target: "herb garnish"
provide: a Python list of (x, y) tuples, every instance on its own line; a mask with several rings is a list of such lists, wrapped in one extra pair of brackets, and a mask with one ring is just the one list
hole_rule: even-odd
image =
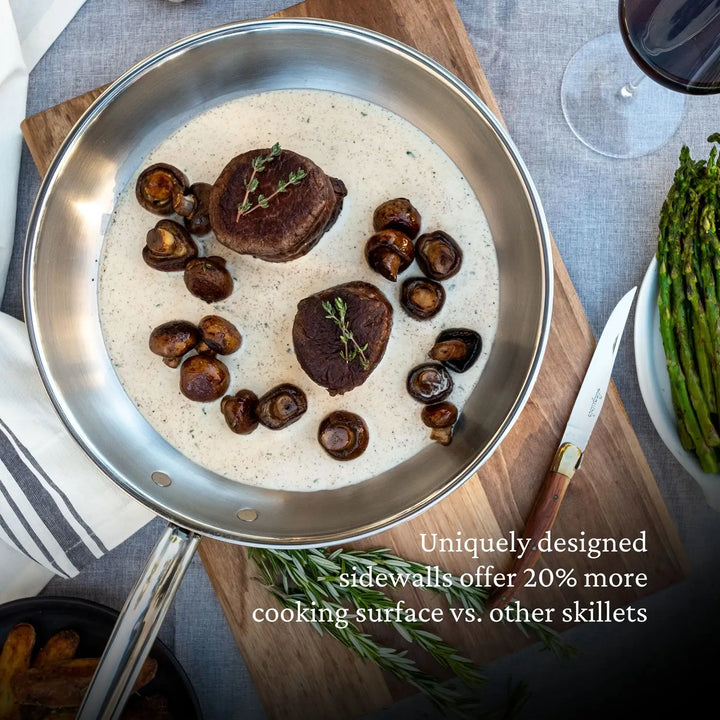
[[(330, 635), (362, 658), (370, 661), (421, 691), (439, 710), (456, 712), (453, 716), (477, 718), (476, 698), (469, 697), (461, 688), (450, 685), (420, 667), (406, 652), (380, 643), (355, 622), (355, 611), (362, 608), (394, 608), (397, 602), (382, 591), (345, 582), (341, 577), (371, 568), (376, 575), (400, 578), (417, 574), (424, 576), (428, 571), (428, 565), (404, 559), (383, 548), (364, 550), (340, 548), (332, 550), (316, 548), (304, 550), (277, 550), (249, 548), (248, 553), (259, 569), (263, 585), (282, 605), (296, 611), (321, 612), (327, 618), (347, 617), (347, 624), (322, 619), (311, 623), (318, 633)], [(468, 690), (477, 690), (486, 682), (482, 668), (419, 623), (400, 617), (391, 622), (392, 627), (405, 641), (416, 645), (442, 666), (454, 674)], [(423, 584), (422, 589), (441, 595), (450, 607), (470, 608), (482, 616), (489, 589), (462, 583), (459, 578), (437, 569), (442, 577), (449, 580), (449, 585)], [(545, 648), (560, 657), (567, 657), (574, 652), (553, 629), (538, 623), (520, 621), (514, 624), (526, 635), (533, 632)]]
[(287, 191), (288, 187), (298, 185), (306, 176), (306, 172), (303, 168), (299, 168), (294, 172), (290, 172), (287, 179), (280, 179), (274, 192), (267, 196), (259, 194), (253, 204), (251, 196), (258, 188), (259, 182), (257, 175), (265, 170), (265, 166), (277, 158), (281, 153), (281, 147), (277, 141), (267, 155), (258, 155), (251, 161), (252, 171), (249, 178), (244, 180), (245, 194), (242, 202), (237, 205), (236, 223), (241, 216), (250, 213), (259, 207), (267, 208), (270, 201), (278, 195)]
[(355, 339), (346, 318), (347, 310), (347, 304), (341, 297), (335, 297), (334, 302), (334, 306), (328, 301), (323, 301), (322, 306), (326, 313), (326, 318), (333, 320), (340, 330), (340, 339), (343, 344), (343, 350), (340, 351), (340, 356), (344, 359), (347, 364), (357, 358), (361, 365), (363, 370), (367, 370), (370, 364), (363, 352), (369, 347), (367, 343), (361, 347)]

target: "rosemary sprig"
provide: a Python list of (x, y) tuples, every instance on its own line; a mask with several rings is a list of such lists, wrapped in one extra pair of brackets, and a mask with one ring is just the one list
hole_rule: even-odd
[[(323, 571), (323, 552), (318, 550), (298, 551), (279, 551), (250, 549), (249, 553), (261, 570), (266, 588), (283, 606), (297, 610), (321, 610), (335, 618), (346, 606), (341, 602), (346, 598), (348, 589), (335, 586), (328, 592), (329, 585), (317, 579)], [(412, 658), (408, 657), (406, 652), (380, 644), (370, 635), (364, 632), (348, 617), (348, 623), (340, 626), (334, 622), (312, 622), (313, 627), (320, 635), (327, 634), (333, 637), (362, 658), (370, 661), (419, 690), (439, 709), (463, 707), (464, 698), (463, 693), (457, 689), (443, 684), (430, 674), (420, 669)], [(388, 600), (383, 593), (362, 588), (354, 588), (353, 600), (357, 600), (356, 607), (364, 607), (372, 595), (379, 595)], [(305, 566), (302, 555), (306, 553), (309, 562)], [(433, 641), (428, 637), (425, 641), (433, 646)], [(455, 654), (454, 650), (440, 641), (446, 647)], [(392, 623), (397, 630), (399, 623)], [(331, 599), (337, 593), (338, 599)]]
[(326, 313), (326, 318), (333, 320), (340, 330), (340, 339), (343, 345), (340, 355), (348, 364), (352, 361), (357, 358), (359, 361), (363, 370), (367, 370), (370, 364), (364, 353), (368, 347), (367, 343), (361, 347), (355, 339), (346, 317), (347, 311), (347, 305), (343, 299), (339, 297), (335, 297), (334, 304), (329, 301), (323, 301), (322, 306)]
[[(323, 611), (331, 617), (338, 617), (338, 613), (365, 608), (396, 609), (396, 602), (379, 590), (341, 582), (340, 575), (361, 572), (371, 567), (376, 576), (380, 574), (398, 578), (404, 575), (426, 575), (428, 566), (401, 558), (384, 548), (369, 550), (325, 549), (291, 550), (273, 550), (252, 548), (247, 551), (260, 570), (264, 586), (285, 606), (296, 610), (304, 608)], [(462, 713), (476, 708), (462, 691), (442, 683), (432, 675), (420, 669), (406, 653), (380, 644), (353, 621), (356, 615), (346, 615), (347, 624), (339, 628), (335, 622), (312, 622), (317, 632), (331, 635), (362, 658), (370, 661), (421, 691), (440, 709)], [(389, 624), (407, 641), (416, 644), (470, 688), (478, 688), (486, 681), (481, 669), (434, 633), (425, 630), (420, 623), (408, 620), (400, 615)], [(481, 614), (488, 594), (487, 589), (473, 586), (465, 588), (455, 576), (439, 571), (444, 580), (451, 580), (446, 588), (443, 584), (426, 584), (423, 588), (441, 594), (449, 604), (473, 608)], [(523, 633), (535, 632), (547, 649), (562, 655), (568, 655), (566, 647), (558, 634), (545, 626), (529, 623), (520, 625)]]
[[(320, 635), (327, 634), (333, 637), (355, 653), (361, 658), (372, 662), (382, 669), (391, 673), (399, 679), (411, 685), (424, 694), (439, 709), (459, 707), (465, 696), (457, 689), (443, 684), (430, 674), (420, 669), (412, 659), (408, 657), (406, 651), (400, 651), (394, 648), (379, 644), (373, 637), (363, 631), (355, 624), (350, 622), (344, 627), (339, 627), (333, 622), (317, 622), (311, 624)], [(277, 586), (269, 585), (268, 590), (286, 607), (297, 609), (317, 609), (318, 606), (307, 602), (307, 596), (303, 593), (285, 594)], [(326, 599), (319, 607), (330, 609), (344, 607)]]
[[(340, 548), (330, 555), (340, 563), (341, 573), (350, 573), (359, 566), (372, 566), (375, 574), (384, 574), (390, 577), (406, 575), (412, 576), (425, 575), (427, 571), (427, 565), (398, 557), (385, 548), (377, 548), (366, 551), (348, 550)], [(458, 604), (465, 608), (471, 608), (482, 615), (489, 592), (485, 587), (463, 585), (457, 577), (439, 572), (448, 585), (429, 584), (422, 587), (443, 596), (449, 605)], [(568, 645), (556, 631), (545, 625), (532, 621), (516, 621), (515, 624), (526, 637), (535, 634), (542, 644), (544, 649), (559, 657), (567, 658), (574, 654), (574, 648)], [(338, 580), (329, 576), (328, 580)]]
[(258, 188), (259, 182), (257, 175), (265, 170), (265, 166), (277, 158), (281, 153), (281, 147), (277, 141), (267, 155), (261, 155), (254, 157), (251, 163), (252, 169), (250, 177), (244, 180), (245, 192), (242, 202), (237, 205), (236, 222), (244, 215), (254, 211), (259, 207), (267, 208), (271, 200), (281, 193), (287, 192), (288, 187), (298, 185), (306, 176), (306, 172), (302, 167), (294, 172), (290, 172), (287, 179), (280, 179), (274, 192), (267, 196), (259, 194), (253, 204), (251, 196)]

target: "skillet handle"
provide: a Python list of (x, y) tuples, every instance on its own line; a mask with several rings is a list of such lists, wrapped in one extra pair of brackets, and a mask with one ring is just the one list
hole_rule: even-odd
[(117, 720), (120, 716), (143, 663), (146, 659), (166, 614), (196, 549), (200, 536), (171, 524), (163, 533), (148, 559), (144, 571), (136, 583), (120, 614), (75, 720)]

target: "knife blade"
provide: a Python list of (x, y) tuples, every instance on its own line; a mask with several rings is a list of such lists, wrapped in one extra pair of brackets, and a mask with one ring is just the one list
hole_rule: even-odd
[(490, 595), (486, 604), (486, 610), (506, 606), (527, 580), (526, 570), (533, 567), (541, 553), (538, 547), (540, 539), (552, 528), (568, 486), (575, 473), (580, 467), (585, 450), (602, 408), (609, 386), (612, 370), (623, 333), (636, 291), (634, 286), (615, 306), (603, 330), (585, 375), (554, 457), (553, 462), (526, 522), (523, 538), (527, 543), (520, 546), (528, 548), (515, 558), (510, 573), (515, 574), (512, 582), (506, 587), (498, 587)]

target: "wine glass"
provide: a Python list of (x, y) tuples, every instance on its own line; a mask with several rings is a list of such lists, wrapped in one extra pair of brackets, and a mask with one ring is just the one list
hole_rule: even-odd
[(676, 131), (683, 117), (687, 94), (720, 93), (720, 0), (619, 0), (620, 31), (598, 37), (581, 47), (567, 66), (561, 88), (562, 109), (570, 128), (581, 141), (595, 151), (611, 157), (630, 158), (648, 154), (665, 144)]

